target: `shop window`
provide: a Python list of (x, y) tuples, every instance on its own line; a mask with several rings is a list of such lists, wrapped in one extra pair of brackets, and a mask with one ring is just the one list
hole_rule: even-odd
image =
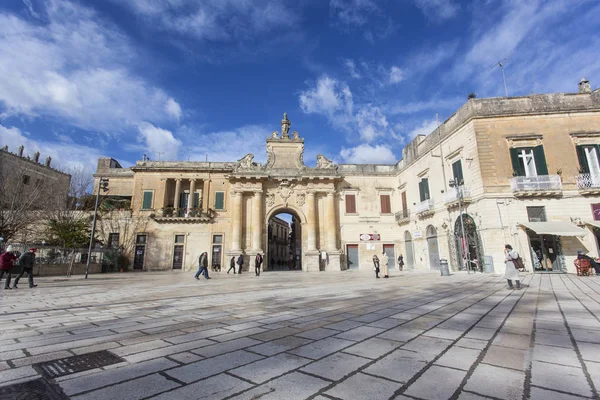
[(530, 206), (532, 207), (527, 207), (527, 213), (529, 222), (545, 222), (547, 221), (545, 211), (545, 207), (543, 206)]

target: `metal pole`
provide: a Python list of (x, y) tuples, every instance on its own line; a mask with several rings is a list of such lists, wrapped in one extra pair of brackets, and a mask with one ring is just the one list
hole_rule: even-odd
[(508, 96), (507, 88), (506, 84), (506, 80), (505, 77), (504, 68), (502, 64), (500, 64), (502, 72), (504, 85), (505, 90), (505, 94), (507, 98)]
[[(459, 188), (458, 184), (456, 184), (459, 210), (459, 215), (461, 226), (461, 231), (462, 235), (461, 242), (461, 252), (462, 254), (464, 250), (463, 245), (463, 241), (467, 244), (467, 248), (468, 246), (468, 241), (466, 240), (463, 219), (462, 214), (462, 210), (461, 201), (462, 193)], [(467, 250), (466, 254), (467, 266), (467, 271), (469, 275), (470, 273), (469, 256), (468, 248)]]
[(92, 228), (89, 246), (88, 251), (88, 256), (86, 262), (85, 275), (85, 279), (89, 278), (88, 277), (88, 274), (91, 255), (92, 248), (94, 237), (96, 223), (97, 209), (98, 208), (100, 188), (102, 183), (103, 178), (100, 178), (98, 182), (97, 194), (95, 204), (95, 205)]

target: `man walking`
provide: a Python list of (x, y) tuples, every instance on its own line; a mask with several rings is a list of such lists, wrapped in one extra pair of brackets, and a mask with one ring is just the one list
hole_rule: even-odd
[(230, 262), (230, 267), (227, 272), (228, 275), (233, 268), (233, 274), (236, 274), (235, 267), (235, 256), (232, 256)]
[(509, 289), (514, 289), (513, 285), (512, 280), (515, 280), (516, 286), (517, 289), (521, 289), (519, 276), (518, 271), (519, 273), (518, 267), (516, 261), (519, 257), (519, 255), (510, 245), (506, 244), (505, 247), (506, 262), (505, 263), (505, 274), (504, 276), (508, 283)]
[(237, 263), (239, 267), (238, 270), (238, 274), (242, 274), (242, 268), (244, 263), (243, 256), (240, 254), (237, 260)]
[(402, 254), (400, 254), (398, 258), (399, 271), (403, 271), (404, 263), (404, 259)]
[(21, 256), (19, 260), (19, 264), (21, 267), (21, 271), (14, 281), (13, 287), (14, 289), (18, 288), (17, 285), (20, 278), (26, 273), (28, 274), (28, 279), (29, 287), (33, 288), (38, 286), (34, 284), (33, 277), (33, 269), (35, 262), (35, 252), (38, 250), (35, 248), (30, 248), (28, 252), (26, 252)]
[(199, 268), (195, 276), (195, 279), (199, 280), (199, 278), (198, 278), (200, 274), (203, 274), (205, 279), (211, 279), (208, 275), (208, 261), (207, 252), (203, 252), (199, 258)]
[(18, 257), (13, 253), (13, 249), (12, 245), (9, 245), (6, 251), (0, 255), (0, 281), (6, 273), (6, 277), (4, 289), (6, 290), (10, 290), (11, 274), (11, 269), (13, 268), (14, 262)]
[(256, 254), (255, 263), (255, 272), (256, 276), (260, 276), (262, 261), (263, 263), (263, 258), (261, 254), (259, 253)]
[(388, 262), (389, 264), (389, 259), (386, 253), (384, 252), (382, 255), (381, 261), (382, 271), (384, 276), (382, 277), (387, 278), (389, 278), (389, 273), (388, 269), (389, 267)]

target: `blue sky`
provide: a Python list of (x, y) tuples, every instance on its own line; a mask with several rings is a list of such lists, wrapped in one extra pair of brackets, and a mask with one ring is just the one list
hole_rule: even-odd
[(504, 58), (509, 95), (576, 91), (578, 82), (584, 75), (596, 89), (600, 83), (600, 3), (596, 0), (487, 0), (462, 2), (457, 0), (106, 0), (3, 0), (0, 4), (0, 145), (8, 144), (12, 152), (23, 143), (28, 154), (51, 155), (58, 165), (95, 167), (97, 156), (112, 156), (128, 166), (146, 154), (152, 159), (234, 161), (252, 151), (258, 161), (265, 161), (265, 138), (279, 128), (283, 112), (287, 112), (293, 126), (305, 140), (305, 163), (313, 165), (319, 152), (339, 163), (394, 163), (400, 158), (403, 146), (418, 134), (429, 134), (436, 126), (436, 112), (442, 122), (456, 111), (473, 91), (479, 97), (503, 96), (502, 71), (493, 65)]

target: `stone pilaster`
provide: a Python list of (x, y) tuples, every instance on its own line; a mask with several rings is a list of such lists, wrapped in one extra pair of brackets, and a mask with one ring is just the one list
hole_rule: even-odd
[(189, 195), (186, 213), (189, 215), (192, 210), (194, 207), (194, 197), (195, 191), (196, 179), (191, 178), (193, 179), (190, 179), (190, 186)]
[(242, 192), (234, 191), (231, 192), (232, 202), (232, 224), (231, 222), (232, 230), (232, 242), (230, 251), (238, 254), (242, 252), (241, 245), (242, 221)]
[(262, 216), (261, 209), (262, 211), (262, 191), (255, 191), (254, 194), (252, 206), (252, 248), (254, 252), (262, 252), (262, 229), (263, 225)]
[(175, 188), (173, 205), (174, 209), (174, 215), (178, 215), (179, 207), (179, 200), (181, 189), (181, 183), (182, 179), (181, 178), (177, 178), (176, 180), (175, 178)]
[(303, 271), (319, 271), (319, 252), (316, 246), (317, 214), (316, 216), (316, 200), (314, 191), (307, 191), (306, 195), (307, 215), (307, 249), (305, 252), (303, 262)]

